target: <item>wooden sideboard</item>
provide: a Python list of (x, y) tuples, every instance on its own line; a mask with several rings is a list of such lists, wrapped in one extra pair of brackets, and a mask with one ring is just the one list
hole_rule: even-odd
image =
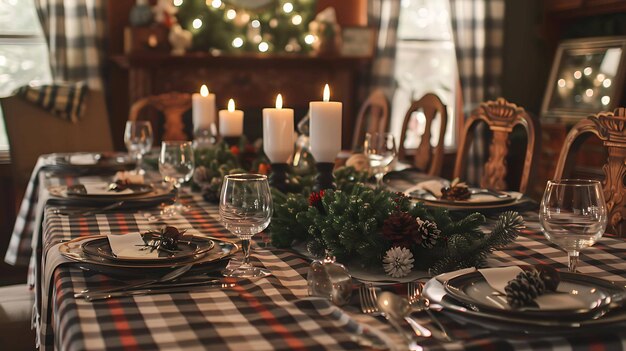
[(115, 55), (110, 58), (113, 68), (117, 73), (112, 79), (122, 80), (127, 79), (127, 89), (113, 90), (110, 95), (114, 106), (111, 112), (113, 133), (117, 147), (123, 147), (122, 133), (124, 123), (128, 115), (128, 106), (138, 99), (151, 95), (175, 91), (182, 92), (197, 92), (202, 84), (206, 84), (211, 92), (216, 94), (218, 109), (225, 109), (229, 98), (235, 99), (238, 108), (245, 111), (244, 126), (245, 134), (252, 138), (262, 137), (262, 108), (274, 106), (276, 95), (281, 92), (286, 107), (295, 108), (296, 122), (306, 114), (309, 101), (321, 100), (323, 87), (327, 82), (331, 88), (331, 99), (343, 102), (343, 147), (348, 148), (351, 142), (353, 123), (357, 108), (358, 81), (367, 71), (371, 61), (367, 58), (332, 56), (284, 55), (259, 55), (255, 54), (215, 56), (205, 53), (191, 53), (181, 56), (174, 56), (164, 53), (149, 53), (130, 55)]

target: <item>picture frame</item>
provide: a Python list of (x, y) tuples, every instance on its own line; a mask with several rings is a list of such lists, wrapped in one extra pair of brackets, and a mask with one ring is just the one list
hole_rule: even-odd
[(602, 111), (611, 111), (621, 104), (626, 67), (626, 37), (601, 37), (566, 40), (560, 43), (555, 56), (543, 100), (541, 112), (542, 118), (553, 118), (566, 121), (570, 120), (575, 121)]
[(342, 30), (342, 43), (340, 52), (342, 56), (359, 57), (374, 57), (375, 39), (375, 32), (373, 28), (367, 27), (344, 27)]

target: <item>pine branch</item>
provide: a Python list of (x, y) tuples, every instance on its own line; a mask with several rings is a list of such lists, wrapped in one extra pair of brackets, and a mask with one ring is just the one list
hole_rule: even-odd
[(456, 254), (445, 257), (436, 263), (431, 268), (431, 273), (437, 274), (471, 266), (482, 266), (488, 254), (507, 245), (515, 240), (520, 231), (524, 226), (524, 220), (517, 212), (511, 211), (507, 211), (500, 215), (496, 224), (491, 233), (474, 245), (467, 251), (463, 250)]

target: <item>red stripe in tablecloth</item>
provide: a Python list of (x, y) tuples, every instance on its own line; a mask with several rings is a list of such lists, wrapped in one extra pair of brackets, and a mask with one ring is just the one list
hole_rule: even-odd
[(132, 335), (131, 328), (129, 323), (125, 316), (125, 313), (118, 300), (114, 299), (109, 299), (107, 304), (109, 307), (109, 311), (114, 323), (115, 328), (118, 332), (121, 345), (123, 349), (128, 350), (139, 350), (138, 340)]
[(194, 211), (190, 213), (190, 217), (197, 221), (195, 229), (200, 229), (209, 231), (211, 235), (218, 237), (224, 237), (224, 233), (222, 232), (223, 228), (222, 226), (212, 221), (207, 221), (206, 218), (209, 215), (205, 213), (201, 213), (200, 211)]
[(80, 237), (92, 235), (94, 234), (90, 232), (89, 225), (86, 217), (81, 217), (78, 219), (78, 223), (79, 235)]
[(128, 232), (129, 230), (129, 228), (127, 220), (124, 213), (116, 213), (115, 215), (115, 219), (121, 231), (122, 230), (124, 232)]
[(273, 330), (282, 336), (290, 349), (295, 350), (305, 350), (306, 348), (304, 344), (290, 333), (286, 327), (276, 320), (275, 316), (255, 297), (251, 293), (247, 291), (239, 284), (235, 284), (234, 290), (235, 290), (250, 303), (251, 307), (254, 308)]

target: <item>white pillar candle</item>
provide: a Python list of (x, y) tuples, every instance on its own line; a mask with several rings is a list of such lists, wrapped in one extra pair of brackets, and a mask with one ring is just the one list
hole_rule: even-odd
[(237, 137), (243, 135), (243, 122), (244, 112), (241, 110), (236, 110), (234, 100), (230, 99), (228, 103), (228, 110), (219, 110), (219, 132), (222, 137)]
[(323, 98), (324, 101), (311, 101), (309, 110), (310, 116), (310, 142), (311, 152), (316, 162), (334, 162), (337, 154), (341, 151), (342, 131), (342, 102), (337, 102), (329, 101), (330, 95), (328, 84), (326, 84), (324, 89)]
[(263, 108), (263, 139), (264, 151), (272, 163), (286, 163), (293, 153), (294, 149), (294, 113), (293, 109), (286, 108), (282, 108), (282, 97), (279, 93), (276, 99), (276, 108)]
[(216, 118), (216, 113), (215, 94), (210, 94), (206, 85), (202, 85), (199, 94), (195, 92), (192, 96), (192, 118), (194, 130), (210, 129)]

